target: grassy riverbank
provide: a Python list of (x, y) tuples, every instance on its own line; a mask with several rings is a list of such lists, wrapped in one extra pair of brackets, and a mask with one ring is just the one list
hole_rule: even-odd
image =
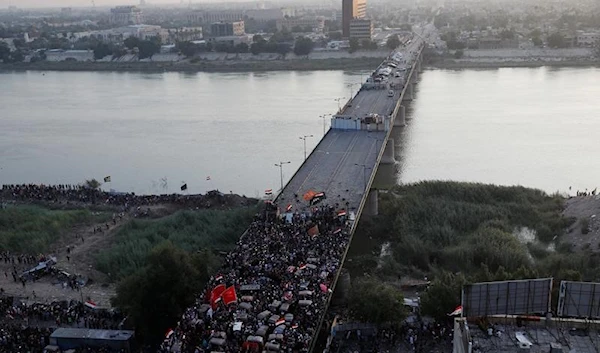
[(181, 211), (169, 216), (153, 220), (131, 220), (120, 228), (115, 235), (110, 247), (104, 249), (98, 254), (96, 265), (97, 269), (107, 274), (114, 280), (119, 280), (133, 273), (143, 266), (149, 253), (156, 247), (165, 242), (170, 242), (176, 247), (191, 253), (207, 249), (211, 251), (230, 251), (250, 223), (256, 210), (252, 208), (238, 208), (233, 210), (219, 211), (215, 210)]
[(72, 232), (74, 228), (106, 221), (110, 216), (106, 213), (98, 213), (87, 210), (51, 210), (36, 206), (9, 206), (0, 210), (0, 249), (18, 253), (23, 253), (35, 255), (48, 251), (52, 245), (66, 235)]
[(298, 71), (331, 70), (373, 69), (381, 63), (382, 58), (343, 58), (337, 59), (289, 60), (255, 61), (200, 61), (196, 63), (184, 62), (173, 63), (167, 62), (82, 62), (46, 62), (26, 63), (4, 64), (0, 65), (0, 71), (25, 71), (29, 70), (38, 71), (96, 71), (151, 72), (241, 72), (264, 71), (278, 71), (291, 70)]
[(492, 185), (434, 181), (394, 187), (391, 191), (380, 195), (379, 208), (382, 215), (361, 221), (350, 250), (349, 259), (344, 266), (351, 271), (353, 279), (365, 276), (374, 277), (389, 283), (400, 284), (403, 278), (434, 279), (432, 286), (422, 297), (425, 312), (434, 316), (442, 316), (459, 303), (461, 284), (468, 282), (553, 276), (557, 284), (561, 279), (599, 281), (600, 259), (595, 246), (576, 253), (568, 242), (570, 236), (566, 230), (573, 228), (578, 219), (563, 216), (566, 199), (558, 195), (547, 195), (543, 191), (521, 187), (504, 187)]

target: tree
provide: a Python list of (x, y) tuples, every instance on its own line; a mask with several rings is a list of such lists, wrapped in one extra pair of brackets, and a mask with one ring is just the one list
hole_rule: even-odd
[(249, 48), (248, 44), (244, 43), (240, 43), (235, 46), (235, 51), (238, 53), (247, 53), (249, 49)]
[(387, 40), (386, 45), (390, 50), (394, 50), (395, 49), (400, 45), (400, 41), (397, 35), (391, 35)]
[(258, 34), (257, 34), (253, 36), (253, 43), (258, 43), (263, 42), (265, 41), (263, 37), (264, 36), (262, 36)]
[(338, 40), (336, 41), (342, 40), (342, 32), (340, 31), (333, 31), (328, 33), (328, 38), (331, 40)]
[(131, 317), (136, 328), (137, 333), (145, 343), (155, 348), (162, 340), (163, 335), (170, 327), (174, 327), (186, 308), (194, 302), (195, 294), (199, 292), (208, 279), (215, 263), (214, 259), (211, 254), (207, 251), (191, 256), (186, 252), (176, 247), (170, 242), (166, 242), (152, 249), (145, 262), (145, 266), (132, 275), (121, 281), (116, 289), (116, 297), (111, 301), (114, 305)]
[(93, 179), (85, 180), (84, 184), (84, 188), (85, 187), (92, 189), (98, 189), (101, 185), (101, 183), (97, 180), (94, 177)]
[(454, 54), (454, 58), (459, 59), (461, 59), (464, 55), (464, 51), (461, 49), (457, 49), (459, 50), (456, 50)]
[(129, 37), (124, 40), (124, 45), (130, 50), (131, 50), (136, 47), (139, 47), (140, 41), (137, 37)]
[(7, 44), (3, 42), (0, 42), (0, 60), (7, 62), (5, 61), (7, 61), (10, 54), (10, 50)]
[(351, 53), (356, 52), (359, 48), (360, 47), (358, 39), (354, 38), (351, 38), (349, 41), (349, 52)]
[(534, 46), (539, 47), (543, 46), (543, 41), (538, 37), (533, 37), (532, 40), (532, 44), (533, 42)]
[(448, 318), (447, 314), (453, 311), (461, 302), (461, 296), (462, 286), (468, 282), (462, 274), (454, 274), (443, 270), (435, 279), (421, 296), (421, 312), (425, 315), (431, 316), (437, 320), (445, 320)]
[(160, 45), (154, 41), (146, 40), (139, 42), (138, 47), (139, 51), (138, 55), (139, 59), (152, 58), (153, 55), (160, 52)]
[(104, 43), (99, 43), (93, 51), (95, 60), (99, 60), (107, 56), (112, 54), (112, 51), (108, 45)]
[(563, 35), (557, 32), (555, 32), (548, 36), (547, 40), (548, 44), (549, 47), (554, 48), (561, 48), (565, 47), (565, 40)]
[(298, 39), (297, 37), (294, 47), (294, 53), (299, 56), (302, 56), (307, 55), (313, 50), (314, 46), (314, 42), (309, 38), (303, 37), (299, 37)]
[(189, 41), (186, 41), (182, 42), (177, 42), (176, 46), (180, 53), (186, 57), (189, 58), (189, 57), (193, 57), (199, 50), (198, 46), (193, 43)]
[(404, 299), (402, 293), (397, 289), (380, 281), (370, 278), (362, 278), (355, 281), (352, 286), (350, 293), (349, 307), (351, 315), (354, 319), (379, 325), (388, 324), (399, 326), (407, 315), (404, 306)]
[(361, 43), (362, 48), (365, 49), (369, 50), (373, 50), (377, 49), (377, 44), (371, 40), (369, 39), (363, 39)]

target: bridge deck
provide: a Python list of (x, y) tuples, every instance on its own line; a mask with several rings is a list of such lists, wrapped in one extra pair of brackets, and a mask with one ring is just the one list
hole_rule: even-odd
[(296, 210), (306, 207), (307, 203), (302, 199), (302, 195), (309, 190), (325, 192), (328, 198), (326, 203), (331, 204), (339, 203), (340, 208), (346, 208), (345, 202), (349, 202), (348, 209), (354, 209), (358, 208), (365, 191), (366, 185), (362, 167), (355, 164), (365, 165), (371, 168), (366, 173), (366, 180), (368, 180), (375, 167), (380, 150), (386, 137), (386, 132), (352, 131), (330, 130), (302, 166), (292, 178), (279, 197), (280, 203), (292, 204)]

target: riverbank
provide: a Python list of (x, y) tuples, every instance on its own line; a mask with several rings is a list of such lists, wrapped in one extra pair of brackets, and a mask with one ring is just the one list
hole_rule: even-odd
[(538, 67), (600, 67), (600, 60), (566, 60), (556, 61), (536, 60), (532, 61), (512, 60), (480, 61), (482, 60), (459, 60), (448, 59), (444, 60), (437, 60), (427, 63), (426, 67), (440, 69), (476, 69), (499, 68)]
[(187, 62), (68, 62), (49, 62), (23, 63), (6, 64), (0, 65), (0, 71), (112, 71), (153, 72), (237, 72), (260, 71), (304, 71), (327, 70), (352, 70), (373, 69), (381, 63), (382, 58), (376, 57), (363, 57), (359, 58), (348, 58), (301, 60), (244, 61), (200, 61), (195, 63)]

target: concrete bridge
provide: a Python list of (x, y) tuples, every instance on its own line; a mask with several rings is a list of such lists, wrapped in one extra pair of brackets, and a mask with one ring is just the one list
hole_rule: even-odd
[[(387, 81), (376, 82), (373, 76), (363, 84), (357, 94), (348, 101), (332, 118), (332, 127), (281, 191), (275, 201), (280, 205), (291, 204), (296, 211), (305, 208), (306, 203), (301, 196), (309, 190), (326, 193), (328, 204), (344, 208), (355, 215), (350, 231), (350, 244), (361, 214), (378, 215), (378, 199), (377, 190), (371, 189), (379, 164), (394, 164), (394, 141), (390, 137), (393, 128), (405, 126), (406, 104), (413, 99), (414, 91), (421, 69), (423, 47), (426, 43), (416, 35), (407, 47), (395, 51), (377, 70), (385, 69), (391, 63), (393, 67)], [(400, 64), (393, 64), (392, 56), (400, 57), (397, 53), (401, 53), (404, 61)], [(314, 351), (318, 335), (314, 335), (310, 352)], [(333, 290), (338, 280), (342, 265), (335, 276)], [(349, 246), (345, 250), (340, 264), (344, 263)], [(326, 310), (320, 320), (322, 326)]]

